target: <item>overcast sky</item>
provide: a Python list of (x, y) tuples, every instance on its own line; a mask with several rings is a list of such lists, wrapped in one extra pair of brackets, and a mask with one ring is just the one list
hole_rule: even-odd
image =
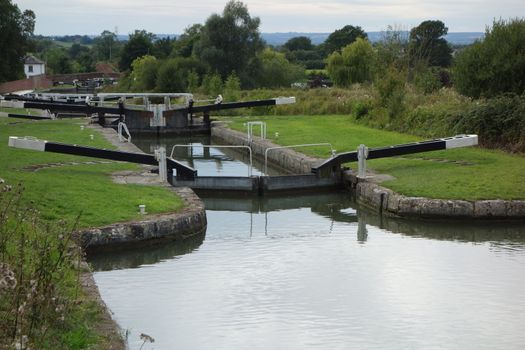
[[(245, 0), (251, 15), (260, 17), (261, 21), (260, 32), (331, 32), (348, 24), (359, 25), (366, 31), (379, 31), (385, 29), (388, 24), (408, 29), (427, 19), (440, 19), (449, 27), (449, 32), (484, 31), (486, 26), (491, 24), (493, 19), (519, 17), (525, 16), (525, 4), (523, 0), (392, 0)], [(12, 0), (21, 10), (32, 9), (36, 14), (36, 34), (49, 35), (78, 34), (99, 34), (104, 30), (118, 31), (119, 34), (127, 34), (136, 29), (144, 29), (153, 33), (178, 34), (183, 32), (187, 26), (197, 23), (204, 23), (209, 14), (222, 12), (227, 0), (51, 0)]]

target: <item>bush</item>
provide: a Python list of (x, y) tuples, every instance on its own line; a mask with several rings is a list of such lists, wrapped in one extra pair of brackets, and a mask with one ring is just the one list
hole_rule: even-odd
[(96, 340), (89, 329), (85, 319), (78, 319), (79, 300), (83, 297), (79, 288), (79, 279), (81, 256), (80, 248), (72, 242), (72, 232), (63, 221), (53, 226), (40, 221), (36, 209), (21, 206), (22, 186), (13, 187), (6, 185), (0, 178), (0, 348), (39, 349), (71, 349), (72, 344), (68, 342), (68, 336), (76, 332), (82, 332), (81, 347), (86, 348)]
[(396, 118), (401, 116), (405, 108), (404, 103), (406, 93), (405, 86), (405, 78), (403, 73), (394, 68), (390, 68), (385, 75), (376, 80), (375, 86), (379, 94), (379, 104), (384, 107), (387, 107), (389, 118)]
[(422, 66), (415, 69), (414, 75), (413, 82), (417, 89), (424, 94), (429, 94), (436, 91), (442, 87), (439, 70), (434, 67), (430, 67)]
[(224, 90), (224, 97), (225, 101), (231, 102), (232, 101), (236, 101), (239, 99), (240, 85), (240, 80), (234, 72), (232, 72), (228, 77), (225, 83)]
[(458, 133), (474, 133), (479, 135), (480, 143), (486, 147), (501, 148), (512, 151), (525, 152), (525, 95), (520, 96), (513, 94), (509, 94), (486, 100), (480, 102), (472, 105), (468, 112), (458, 117), (455, 121), (453, 129)]
[(492, 28), (487, 29), (484, 40), (477, 42), (461, 51), (456, 57), (453, 67), (453, 82), (460, 93), (476, 98), (483, 97), (493, 97), (499, 94), (509, 92), (521, 95), (525, 90), (525, 19), (514, 19), (509, 21), (495, 21)]
[(219, 74), (215, 73), (216, 74), (208, 74), (204, 76), (202, 83), (202, 87), (205, 93), (210, 97), (216, 97), (223, 92), (223, 83), (221, 78)]

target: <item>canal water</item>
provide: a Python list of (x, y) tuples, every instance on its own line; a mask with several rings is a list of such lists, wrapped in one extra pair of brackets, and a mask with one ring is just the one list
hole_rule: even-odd
[[(131, 251), (94, 256), (89, 259), (96, 271), (94, 275), (102, 296), (120, 326), (128, 331), (129, 349), (141, 349), (140, 333), (149, 334), (156, 342), (143, 345), (146, 349), (525, 349), (525, 297), (525, 225), (460, 223), (415, 222), (386, 219), (355, 206), (347, 194), (323, 193), (280, 197), (204, 197), (209, 222), (205, 237), (197, 237), (182, 244), (173, 243)], [(205, 154), (196, 148), (194, 167), (224, 174), (245, 172), (247, 165), (216, 148)], [(137, 145), (149, 152), (147, 139)], [(196, 144), (210, 140), (183, 140)]]

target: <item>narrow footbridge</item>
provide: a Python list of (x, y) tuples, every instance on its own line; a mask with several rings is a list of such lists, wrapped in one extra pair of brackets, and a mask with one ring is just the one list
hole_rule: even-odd
[(359, 162), (358, 171), (358, 177), (366, 177), (366, 160), (397, 156), (409, 154), (477, 145), (478, 141), (477, 135), (461, 135), (452, 137), (370, 149), (362, 144), (357, 151), (337, 154), (312, 168), (312, 172), (307, 174), (276, 176), (198, 176), (198, 171), (171, 156), (166, 156), (166, 150), (161, 147), (153, 154), (125, 152), (48, 141), (27, 137), (22, 138), (13, 136), (9, 137), (9, 146), (12, 147), (39, 151), (60, 153), (121, 161), (158, 166), (161, 180), (167, 181), (174, 186), (187, 186), (199, 191), (239, 192), (259, 194), (288, 191), (292, 192), (303, 191), (312, 191), (337, 187), (342, 185), (342, 178), (341, 165), (350, 162)]

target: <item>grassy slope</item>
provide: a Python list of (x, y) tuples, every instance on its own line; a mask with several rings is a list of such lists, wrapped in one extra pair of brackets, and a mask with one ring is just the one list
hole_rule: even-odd
[[(182, 207), (182, 201), (177, 196), (163, 188), (135, 185), (121, 185), (113, 183), (109, 177), (110, 173), (121, 170), (137, 169), (137, 165), (122, 163), (87, 165), (74, 165), (40, 169), (35, 172), (23, 169), (31, 165), (68, 162), (84, 162), (94, 159), (83, 157), (18, 149), (7, 147), (8, 136), (31, 136), (54, 141), (99, 147), (113, 148), (108, 142), (95, 132), (87, 129), (80, 131), (78, 120), (32, 121), (0, 117), (0, 177), (13, 184), (21, 181), (26, 189), (24, 197), (27, 202), (34, 202), (45, 218), (53, 220), (60, 218), (72, 220), (81, 212), (80, 226), (84, 227), (95, 226), (138, 218), (138, 204), (146, 204), (149, 213), (174, 211)], [(95, 134), (94, 140), (90, 140), (90, 134)]]
[[(393, 175), (396, 179), (382, 183), (387, 187), (405, 195), (449, 199), (525, 199), (525, 157), (477, 148), (464, 148), (452, 150), (421, 153), (397, 158), (374, 160), (368, 162), (370, 168), (381, 173)], [(337, 152), (354, 151), (360, 143), (372, 148), (421, 140), (414, 136), (374, 129), (354, 124), (351, 117), (343, 116), (295, 116), (291, 117), (276, 117), (238, 118), (233, 119), (232, 128), (244, 131), (243, 123), (249, 120), (263, 120), (267, 122), (268, 137), (278, 144), (287, 145), (310, 143), (331, 142)], [(301, 152), (326, 159), (329, 155), (327, 147), (314, 147), (312, 148), (301, 148)], [(468, 165), (452, 163), (454, 161), (466, 162)], [(275, 132), (279, 132), (279, 138), (275, 140)], [(351, 164), (351, 168), (356, 168), (356, 164)]]

